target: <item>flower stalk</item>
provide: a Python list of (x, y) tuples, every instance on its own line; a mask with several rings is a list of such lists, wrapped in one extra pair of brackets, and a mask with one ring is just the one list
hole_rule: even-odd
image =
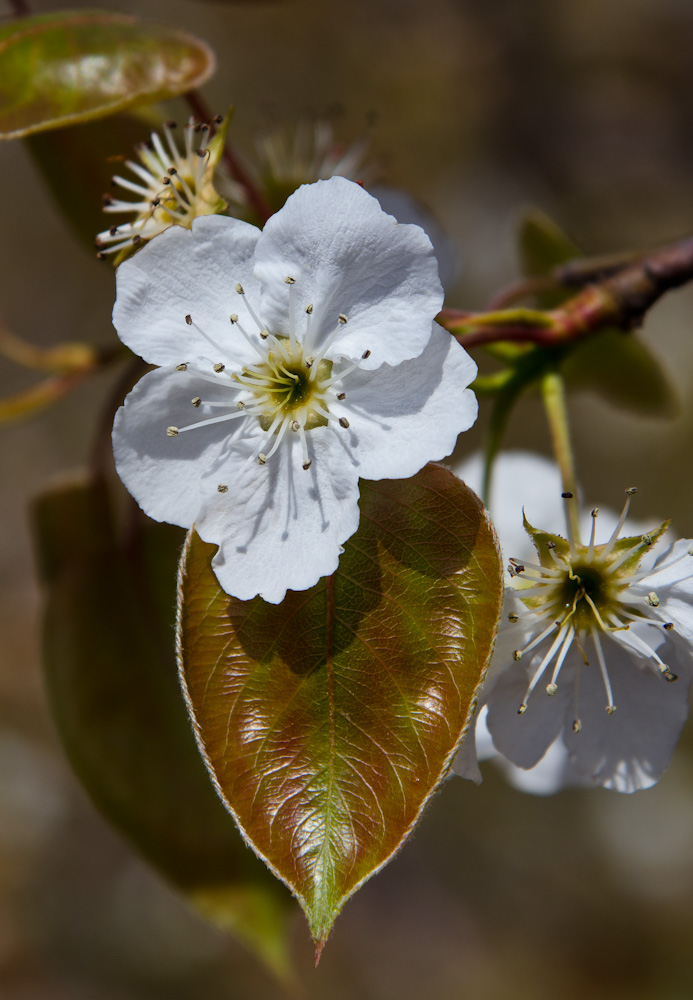
[[(553, 450), (560, 470), (564, 494), (577, 495), (577, 484), (574, 459), (570, 436), (564, 380), (556, 370), (545, 374), (541, 381), (541, 391), (551, 435)], [(576, 503), (570, 503), (567, 508), (574, 539), (579, 542), (580, 531), (578, 507)]]

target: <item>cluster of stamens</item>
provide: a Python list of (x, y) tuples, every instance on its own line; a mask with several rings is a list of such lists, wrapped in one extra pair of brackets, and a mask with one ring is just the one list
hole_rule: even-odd
[(670, 632), (675, 625), (662, 619), (657, 611), (661, 601), (654, 591), (644, 597), (630, 588), (645, 577), (652, 571), (638, 571), (640, 559), (656, 540), (650, 535), (643, 535), (638, 542), (619, 548), (618, 543), (635, 489), (626, 490), (627, 498), (623, 511), (611, 536), (605, 544), (595, 545), (598, 508), (593, 509), (589, 545), (580, 544), (574, 537), (569, 507), (575, 500), (571, 493), (562, 494), (566, 503), (567, 543), (559, 545), (549, 538), (539, 542), (549, 556), (541, 559), (541, 564), (510, 559), (508, 567), (517, 595), (528, 609), (521, 616), (514, 612), (509, 615), (510, 623), (517, 623), (528, 617), (539, 631), (524, 648), (515, 650), (514, 659), (518, 661), (551, 638), (550, 646), (533, 673), (518, 713), (526, 713), (529, 698), (544, 672), (552, 665), (552, 675), (545, 689), (549, 696), (555, 695), (562, 666), (574, 642), (579, 648), (582, 660), (576, 673), (574, 731), (579, 732), (582, 727), (579, 714), (579, 687), (582, 664), (589, 666), (585, 639), (591, 638), (606, 695), (606, 710), (611, 716), (616, 710), (601, 636), (605, 634), (618, 639), (619, 633), (629, 630), (629, 645), (668, 682), (675, 681), (676, 676), (641, 636), (630, 629), (633, 624), (640, 623)]
[[(165, 144), (156, 132), (152, 132), (149, 141), (138, 146), (137, 153), (141, 163), (126, 159), (125, 165), (134, 176), (134, 180), (117, 175), (112, 178), (111, 184), (137, 196), (137, 200), (130, 201), (103, 195), (103, 209), (106, 213), (135, 214), (135, 221), (115, 225), (97, 235), (95, 242), (100, 260), (129, 246), (150, 238), (174, 224), (190, 227), (194, 218), (207, 212), (200, 204), (202, 191), (208, 183), (209, 151), (203, 144), (207, 139), (210, 125), (196, 122), (192, 117), (184, 128), (184, 152), (180, 151), (174, 138), (175, 122), (164, 123), (163, 130)], [(222, 118), (215, 118), (212, 124), (218, 124)]]
[[(313, 304), (304, 306), (305, 325), (299, 340), (295, 311), (295, 278), (287, 277), (284, 281), (288, 287), (288, 334), (273, 334), (264, 324), (250, 302), (241, 283), (234, 286), (246, 315), (241, 319), (235, 312), (229, 316), (230, 323), (254, 349), (258, 361), (237, 367), (232, 362), (222, 361), (213, 364), (210, 372), (184, 362), (177, 366), (178, 371), (192, 371), (201, 379), (230, 390), (229, 401), (207, 401), (198, 396), (191, 400), (193, 407), (211, 415), (184, 427), (170, 426), (165, 430), (169, 437), (222, 422), (236, 420), (247, 421), (246, 430), (259, 423), (265, 434), (260, 444), (249, 457), (264, 466), (280, 447), (287, 434), (296, 434), (301, 440), (303, 469), (308, 470), (312, 464), (307, 433), (318, 427), (338, 426), (345, 430), (350, 426), (347, 417), (333, 411), (345, 400), (344, 381), (351, 372), (360, 367), (360, 362), (341, 365), (327, 358), (328, 352), (348, 320), (346, 315), (339, 313), (334, 330), (318, 345), (313, 342)], [(189, 313), (184, 322), (194, 328), (223, 358), (229, 352), (199, 326)], [(228, 492), (228, 484), (219, 484), (218, 492)], [(254, 325), (254, 330), (246, 328), (247, 318)], [(362, 361), (370, 356), (370, 351), (364, 351)], [(225, 411), (216, 416), (211, 414), (217, 409)]]

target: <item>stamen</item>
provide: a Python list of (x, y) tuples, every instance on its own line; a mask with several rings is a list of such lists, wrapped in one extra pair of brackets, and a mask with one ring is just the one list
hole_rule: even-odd
[(575, 541), (572, 524), (570, 508), (570, 502), (574, 500), (574, 495), (570, 492), (563, 492), (561, 495), (563, 500), (567, 501), (565, 508), (565, 515), (567, 535), (571, 556), (575, 557), (576, 554)]
[(596, 523), (599, 513), (599, 509), (595, 507), (591, 512), (592, 522), (587, 556), (588, 560), (592, 560), (594, 553), (596, 530)]
[(318, 365), (323, 359), (327, 352), (341, 332), (341, 327), (347, 323), (347, 317), (343, 314), (339, 314), (337, 325), (328, 337), (317, 355), (314, 359), (314, 364), (311, 370), (310, 379), (314, 380)]
[(597, 628), (592, 627), (591, 631), (592, 637), (594, 642), (600, 669), (607, 696), (607, 703), (606, 710), (609, 715), (614, 714), (616, 707), (614, 703), (610, 681)]
[(530, 696), (547, 665), (551, 662), (559, 646), (565, 640), (566, 630), (570, 630), (571, 626), (563, 626), (559, 631), (554, 640), (549, 650), (540, 663), (531, 680), (517, 714), (524, 714), (527, 709), (527, 703)]
[(547, 693), (552, 697), (557, 691), (557, 681), (561, 668), (575, 636), (575, 630), (572, 624), (569, 628), (560, 650), (553, 673), (551, 681), (546, 689)]
[(557, 628), (561, 627), (561, 622), (552, 621), (550, 625), (526, 646), (522, 649), (518, 649), (513, 652), (513, 658), (518, 661), (528, 652), (534, 648), (539, 644), (550, 634)]
[(187, 325), (193, 327), (197, 333), (198, 333), (218, 352), (223, 356), (226, 353), (224, 349), (195, 322), (193, 320), (190, 314), (185, 315), (185, 321)]
[(183, 427), (167, 429), (167, 434), (172, 430), (176, 432), (168, 436), (174, 436), (198, 428), (246, 416), (246, 411), (237, 411), (217, 417), (209, 418)]
[(619, 537), (625, 523), (630, 507), (632, 497), (637, 491), (637, 487), (631, 487), (626, 490), (626, 500), (618, 522), (611, 536), (605, 546), (602, 552), (602, 556), (607, 556), (612, 550)]

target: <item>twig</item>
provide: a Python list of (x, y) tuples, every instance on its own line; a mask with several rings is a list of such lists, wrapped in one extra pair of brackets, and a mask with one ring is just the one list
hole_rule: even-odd
[(693, 280), (693, 236), (639, 257), (636, 262), (622, 267), (615, 273), (589, 285), (558, 308), (546, 311), (517, 309), (467, 314), (452, 310), (443, 310), (438, 319), (466, 348), (509, 340), (546, 346), (556, 346), (585, 337), (605, 327), (615, 327), (630, 330), (640, 325), (651, 306), (668, 291)]

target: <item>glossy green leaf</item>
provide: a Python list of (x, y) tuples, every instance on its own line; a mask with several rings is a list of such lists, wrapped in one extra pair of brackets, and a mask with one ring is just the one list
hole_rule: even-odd
[(13, 138), (109, 115), (125, 109), (174, 97), (203, 84), (214, 70), (215, 62), (211, 49), (200, 40), (162, 24), (144, 21), (134, 16), (109, 12), (88, 10), (46, 14), (9, 22), (0, 28), (0, 138)]
[(336, 917), (346, 900), (402, 846), (449, 766), (472, 717), (496, 631), (502, 595), (502, 574), (495, 536), (479, 499), (447, 469), (431, 464), (410, 480), (361, 482), (360, 529), (346, 544), (336, 573), (305, 592), (290, 592), (279, 607), (256, 599), (244, 603), (221, 592), (210, 565), (215, 548), (191, 533), (181, 561), (179, 619), (181, 677), (202, 751), (219, 790), (251, 845), (296, 895), (307, 916), (319, 955)]
[(183, 891), (200, 911), (243, 941), (282, 978), (288, 978), (287, 923), (290, 912), (290, 897), (245, 845), (214, 790), (197, 749), (177, 680), (174, 646), (175, 582), (182, 531), (149, 521), (134, 506), (128, 507), (129, 524), (123, 533), (115, 528), (106, 489), (98, 483), (76, 483), (44, 495), (34, 506), (33, 517), (38, 559), (46, 587), (44, 658), (49, 699), (60, 735), (73, 767), (96, 804), (154, 866)]

